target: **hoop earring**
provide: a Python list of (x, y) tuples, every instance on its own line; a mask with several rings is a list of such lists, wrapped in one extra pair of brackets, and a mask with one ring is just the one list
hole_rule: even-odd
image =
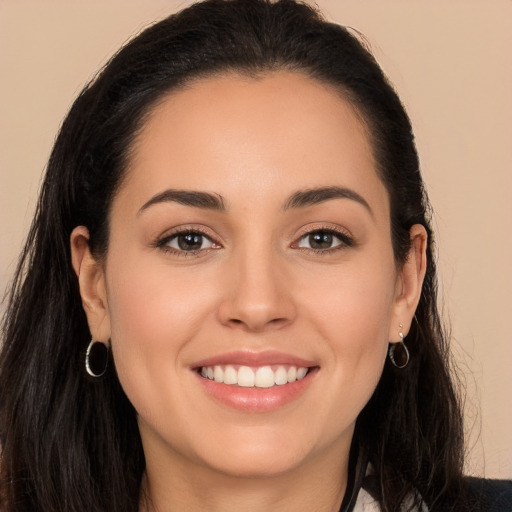
[[(404, 336), (402, 330), (404, 325), (400, 324), (400, 329), (399, 333), (400, 341), (395, 343), (391, 343), (390, 345), (388, 354), (392, 364), (397, 368), (401, 369), (405, 368), (408, 364), (410, 359), (410, 355), (408, 350), (404, 342)], [(399, 351), (396, 349), (399, 348)]]
[(94, 378), (101, 378), (106, 372), (108, 364), (109, 346), (103, 342), (95, 341), (92, 338), (87, 348), (85, 359), (85, 367), (87, 374)]

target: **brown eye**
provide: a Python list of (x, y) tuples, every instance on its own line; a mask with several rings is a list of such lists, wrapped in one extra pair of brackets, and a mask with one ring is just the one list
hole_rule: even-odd
[(317, 232), (309, 235), (308, 238), (309, 246), (313, 249), (327, 249), (332, 247), (334, 237), (332, 233), (326, 232)]
[(193, 233), (186, 234), (177, 236), (177, 241), (178, 245), (181, 250), (196, 250), (201, 249), (203, 242), (203, 236), (199, 234)]
[(315, 250), (319, 251), (332, 249), (342, 245), (350, 246), (353, 242), (345, 235), (329, 230), (316, 230), (301, 237), (296, 247)]
[(174, 249), (181, 251), (195, 251), (212, 248), (214, 244), (208, 237), (201, 233), (195, 232), (183, 232), (185, 233), (180, 233), (173, 236), (167, 241), (165, 245)]

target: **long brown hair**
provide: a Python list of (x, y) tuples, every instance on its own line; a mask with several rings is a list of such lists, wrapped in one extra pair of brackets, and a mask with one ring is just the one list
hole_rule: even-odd
[[(50, 158), (34, 220), (17, 271), (3, 325), (3, 346), (0, 357), (0, 438), (2, 446), (0, 485), (4, 511), (136, 511), (145, 463), (134, 410), (120, 386), (112, 360), (110, 373), (100, 382), (92, 382), (83, 369), (84, 355), (90, 336), (70, 258), (69, 235), (75, 226), (84, 225), (89, 229), (91, 250), (99, 257), (108, 250), (109, 212), (114, 194), (121, 181), (131, 145), (149, 110), (162, 96), (190, 80), (228, 70), (251, 75), (283, 69), (293, 70), (336, 87), (361, 115), (369, 131), (379, 174), (390, 196), (392, 239), (397, 266), (403, 264), (409, 248), (409, 227), (420, 222), (430, 234), (430, 207), (423, 185), (410, 121), (395, 91), (364, 44), (352, 31), (325, 21), (315, 9), (295, 0), (209, 0), (196, 4), (148, 28), (119, 51), (92, 83), (88, 84), (73, 105), (61, 129)], [(356, 440), (367, 450), (380, 490), (379, 502), (383, 511), (397, 511), (406, 497), (419, 494), (433, 507), (453, 501), (460, 483), (463, 447), (461, 413), (448, 367), (449, 355), (436, 304), (436, 270), (429, 236), (428, 265), (422, 296), (407, 340), (412, 362), (401, 371), (386, 363), (379, 385), (357, 421)]]

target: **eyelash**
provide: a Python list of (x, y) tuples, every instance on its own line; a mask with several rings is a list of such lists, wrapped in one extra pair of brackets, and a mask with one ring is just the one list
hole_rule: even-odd
[[(160, 239), (156, 242), (155, 246), (165, 252), (182, 257), (187, 257), (196, 256), (202, 253), (209, 252), (210, 250), (219, 248), (222, 246), (214, 241), (212, 237), (204, 231), (198, 228), (184, 228), (173, 232)], [(170, 247), (168, 244), (179, 237), (185, 235), (198, 235), (207, 240), (216, 247), (209, 247), (204, 249), (186, 250)]]
[[(211, 236), (204, 231), (198, 228), (186, 228), (175, 231), (168, 235), (158, 240), (155, 244), (156, 247), (166, 252), (183, 257), (189, 257), (194, 256), (222, 247), (219, 243), (215, 242)], [(301, 234), (290, 247), (315, 254), (326, 255), (347, 248), (353, 247), (355, 243), (353, 238), (345, 232), (331, 227), (317, 227)], [(175, 248), (169, 246), (170, 242), (184, 235), (198, 235), (209, 241), (215, 247), (201, 248), (193, 250), (187, 250)], [(330, 235), (337, 239), (339, 243), (332, 247), (321, 249), (317, 249), (310, 247), (300, 247), (300, 242), (318, 233)]]
[[(328, 255), (341, 250), (355, 246), (355, 241), (347, 232), (329, 227), (315, 227), (315, 228), (307, 231), (300, 235), (300, 236), (292, 245), (292, 247), (315, 254), (324, 255)], [(299, 247), (300, 242), (318, 233), (321, 233), (330, 235), (337, 239), (340, 242), (335, 246), (323, 249), (317, 249), (309, 247)]]

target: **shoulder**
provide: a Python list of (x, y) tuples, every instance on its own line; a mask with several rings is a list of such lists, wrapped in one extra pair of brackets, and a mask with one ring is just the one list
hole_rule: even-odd
[(466, 477), (464, 480), (464, 491), (467, 493), (468, 501), (471, 505), (471, 510), (486, 512), (512, 512), (512, 480), (484, 479), (485, 478)]
[[(413, 498), (403, 505), (403, 510), (412, 510), (419, 512), (512, 512), (512, 480), (487, 479), (472, 477), (463, 477), (461, 492), (456, 499), (452, 498), (447, 501), (430, 506), (423, 502), (415, 507), (413, 505)], [(349, 508), (350, 512), (376, 512), (381, 510), (375, 497), (375, 482), (371, 482), (371, 477), (367, 476), (364, 481), (356, 503), (353, 509)]]

